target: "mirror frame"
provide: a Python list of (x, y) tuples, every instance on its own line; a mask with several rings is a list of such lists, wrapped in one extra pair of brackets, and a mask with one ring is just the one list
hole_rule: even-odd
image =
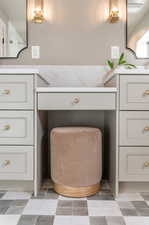
[(137, 57), (136, 52), (132, 49), (128, 47), (128, 1), (130, 0), (126, 0), (126, 49), (131, 51), (135, 57), (136, 59), (143, 60), (149, 59), (149, 57), (147, 58), (141, 58)]
[(23, 51), (28, 48), (28, 0), (24, 0), (26, 1), (26, 46), (20, 50), (16, 56), (12, 57), (8, 56), (7, 58), (7, 56), (3, 57), (0, 57), (0, 61), (2, 59), (18, 59), (22, 51)]

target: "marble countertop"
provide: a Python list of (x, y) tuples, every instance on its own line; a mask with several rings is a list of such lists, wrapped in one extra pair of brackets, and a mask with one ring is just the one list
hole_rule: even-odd
[(118, 74), (133, 75), (149, 75), (149, 68), (145, 68), (144, 66), (139, 66), (136, 68), (132, 69), (128, 69), (124, 67), (120, 67), (114, 70), (114, 72), (112, 72), (109, 76), (105, 78), (104, 83), (104, 84), (110, 80), (116, 75)]
[(6, 66), (5, 68), (3, 67), (1, 68), (0, 66), (0, 74), (38, 74), (39, 73), (39, 69), (37, 68), (14, 68), (16, 67), (12, 68), (14, 67), (11, 68)]
[(117, 92), (117, 88), (105, 87), (38, 87), (36, 90), (37, 93), (63, 93), (61, 92), (68, 93), (115, 93)]

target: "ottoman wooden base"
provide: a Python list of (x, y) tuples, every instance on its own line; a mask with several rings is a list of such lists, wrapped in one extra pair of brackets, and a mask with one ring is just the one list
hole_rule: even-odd
[(54, 188), (55, 192), (56, 192), (61, 195), (68, 197), (73, 197), (77, 198), (90, 196), (96, 194), (98, 191), (99, 193), (100, 188), (100, 184), (93, 185), (86, 187), (71, 187), (59, 184), (54, 184)]

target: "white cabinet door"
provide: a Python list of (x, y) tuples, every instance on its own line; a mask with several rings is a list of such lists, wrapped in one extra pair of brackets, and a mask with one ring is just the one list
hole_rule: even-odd
[(29, 146), (0, 146), (0, 180), (33, 180), (33, 147)]
[(149, 147), (121, 147), (120, 149), (120, 153), (119, 160), (120, 158), (119, 165), (119, 180), (122, 181), (149, 181)]
[(31, 111), (0, 111), (0, 145), (32, 145), (34, 144), (33, 129), (33, 112)]
[(0, 109), (33, 109), (33, 104), (34, 100), (33, 95), (33, 90), (34, 86), (33, 81), (33, 75), (23, 75), (19, 74), (21, 75), (0, 75)]
[(147, 75), (141, 75), (141, 73), (138, 77), (138, 75), (120, 75), (120, 110), (149, 110), (149, 76)]
[(145, 111), (121, 111), (120, 114), (120, 145), (123, 146), (149, 146), (149, 112)]

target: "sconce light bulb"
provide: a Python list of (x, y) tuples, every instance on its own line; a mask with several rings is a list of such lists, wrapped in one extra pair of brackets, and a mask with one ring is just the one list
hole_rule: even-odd
[(113, 12), (119, 12), (118, 8), (114, 7), (112, 9)]

